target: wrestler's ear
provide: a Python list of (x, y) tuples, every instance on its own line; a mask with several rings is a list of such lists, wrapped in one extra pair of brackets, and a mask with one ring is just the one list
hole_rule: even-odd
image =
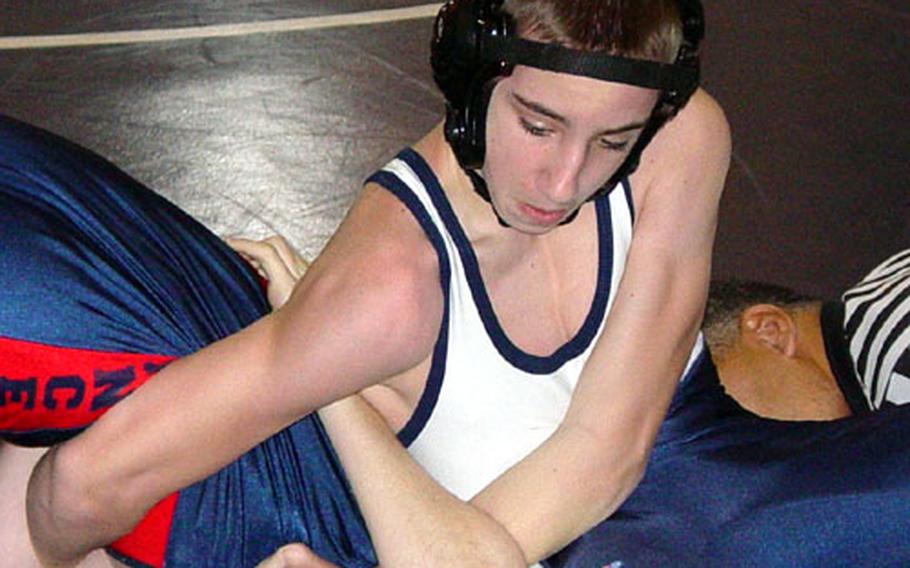
[(797, 346), (797, 326), (792, 316), (782, 308), (771, 304), (757, 304), (749, 307), (742, 313), (740, 320), (740, 334), (745, 343), (752, 346), (772, 350), (781, 355), (792, 357), (796, 354)]

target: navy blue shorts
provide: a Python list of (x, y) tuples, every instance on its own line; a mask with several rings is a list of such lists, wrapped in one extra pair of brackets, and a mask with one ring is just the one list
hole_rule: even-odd
[[(172, 360), (191, 353), (252, 323), (269, 310), (258, 278), (240, 258), (198, 222), (103, 159), (59, 137), (11, 119), (0, 117), (0, 439), (23, 445), (42, 446), (58, 443), (74, 436)], [(344, 566), (374, 566), (376, 562), (367, 531), (331, 445), (316, 416), (308, 416), (258, 446), (213, 476), (166, 498), (131, 534), (110, 546), (109, 553), (133, 566), (252, 566), (287, 542), (307, 542), (317, 553)]]

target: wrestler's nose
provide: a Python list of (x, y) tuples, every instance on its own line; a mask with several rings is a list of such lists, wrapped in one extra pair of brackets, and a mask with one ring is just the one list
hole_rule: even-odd
[(563, 145), (562, 150), (553, 157), (549, 167), (547, 184), (545, 189), (547, 196), (554, 205), (568, 205), (574, 203), (579, 192), (581, 175), (587, 160), (588, 148), (575, 145)]

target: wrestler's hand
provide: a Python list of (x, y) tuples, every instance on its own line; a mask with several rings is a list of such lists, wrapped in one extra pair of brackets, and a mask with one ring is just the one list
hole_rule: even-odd
[(257, 568), (338, 568), (338, 566), (321, 558), (305, 545), (298, 543), (286, 545), (280, 548), (272, 555), (257, 565)]
[(273, 309), (277, 309), (287, 301), (296, 283), (307, 270), (309, 264), (281, 235), (275, 235), (260, 241), (234, 237), (225, 239), (228, 245), (236, 251), (256, 269), (259, 274), (269, 282), (267, 293), (268, 300)]

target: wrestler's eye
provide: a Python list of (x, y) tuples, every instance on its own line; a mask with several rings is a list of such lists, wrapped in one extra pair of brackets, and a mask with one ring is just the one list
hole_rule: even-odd
[(611, 140), (606, 138), (602, 138), (598, 140), (598, 145), (603, 148), (607, 150), (614, 151), (622, 151), (626, 149), (629, 143), (629, 140), (616, 141), (618, 140)]
[(523, 118), (520, 118), (520, 123), (524, 131), (533, 136), (538, 137), (542, 137), (547, 136), (552, 133), (552, 130), (541, 125), (533, 123)]

